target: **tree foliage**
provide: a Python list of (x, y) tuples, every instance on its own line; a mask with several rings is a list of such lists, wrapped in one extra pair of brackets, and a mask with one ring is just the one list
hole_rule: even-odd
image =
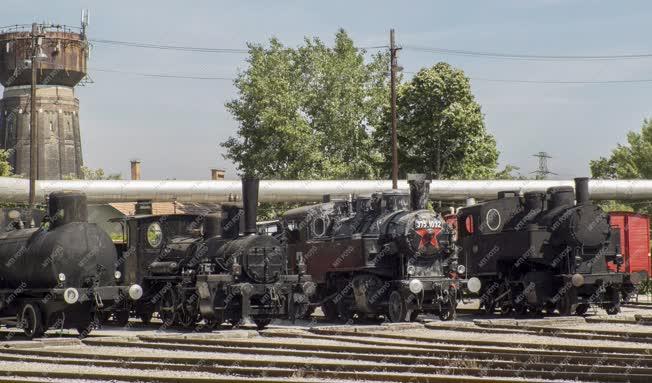
[[(462, 70), (456, 69), (446, 63), (441, 62), (431, 67), (422, 69), (409, 81), (399, 86), (397, 94), (397, 108), (400, 176), (404, 177), (413, 172), (430, 174), (435, 178), (450, 179), (491, 178), (495, 176), (498, 156), (495, 139), (485, 129), (483, 114), (471, 91), (469, 80)], [(382, 153), (391, 153), (391, 115), (388, 106), (384, 112), (383, 126), (374, 134)], [(391, 157), (387, 156), (384, 162), (384, 168), (387, 173), (391, 167)], [(437, 156), (439, 152), (439, 168), (437, 168)]]
[(106, 174), (102, 168), (94, 169), (89, 168), (82, 165), (81, 171), (82, 170), (83, 179), (88, 180), (118, 180), (122, 179), (122, 175), (117, 173), (115, 174)]
[[(599, 159), (590, 161), (590, 166), (592, 177), (599, 179), (652, 179), (652, 120), (644, 119), (641, 132), (629, 132), (627, 135), (627, 145), (618, 144), (609, 157), (600, 157)], [(652, 207), (649, 201), (632, 202), (622, 201), (611, 201), (603, 204), (603, 207), (608, 210), (616, 210), (641, 211), (649, 214), (652, 213)]]
[(271, 39), (267, 47), (255, 44), (249, 44), (248, 68), (234, 81), (240, 96), (225, 105), (239, 124), (237, 137), (231, 137), (221, 144), (227, 151), (225, 157), (235, 162), (241, 174), (280, 179), (378, 178), (378, 165), (382, 157), (375, 148), (371, 133), (379, 122), (383, 105), (387, 102), (388, 92), (387, 76), (388, 56), (384, 53), (374, 54), (367, 63), (363, 50), (356, 48), (345, 31), (341, 30), (336, 33), (334, 47), (329, 47), (317, 38), (304, 40), (303, 45), (297, 48), (286, 47), (276, 39)]
[(13, 169), (9, 161), (10, 154), (11, 154), (9, 150), (0, 150), (0, 176), (6, 177), (7, 176), (12, 176), (13, 174)]

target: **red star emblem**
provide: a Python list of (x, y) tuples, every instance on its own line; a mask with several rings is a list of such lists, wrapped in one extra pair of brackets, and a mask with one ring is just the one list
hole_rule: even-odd
[(442, 229), (436, 229), (433, 231), (430, 229), (419, 229), (415, 231), (420, 238), (419, 246), (418, 244), (418, 249), (421, 249), (425, 247), (429, 244), (436, 248), (438, 247), (437, 237)]

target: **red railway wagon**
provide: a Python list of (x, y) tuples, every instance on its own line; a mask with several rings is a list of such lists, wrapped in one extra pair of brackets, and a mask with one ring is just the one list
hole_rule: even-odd
[[(644, 214), (639, 214), (631, 212), (609, 212), (611, 226), (620, 228), (621, 246), (621, 251), (623, 255), (624, 261), (621, 271), (630, 273), (643, 272), (649, 277), (652, 273), (652, 268), (650, 254), (650, 228), (649, 217)], [(609, 268), (615, 271), (615, 265), (609, 263)]]

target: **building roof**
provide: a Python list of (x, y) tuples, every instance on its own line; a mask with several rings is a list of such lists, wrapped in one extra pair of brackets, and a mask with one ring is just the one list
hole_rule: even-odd
[[(221, 210), (221, 204), (201, 203), (162, 202), (152, 202), (152, 215), (159, 215), (184, 214), (205, 215), (211, 213), (216, 212)], [(121, 213), (126, 216), (135, 215), (135, 203), (131, 202), (126, 202), (124, 203), (110, 203), (109, 205)]]

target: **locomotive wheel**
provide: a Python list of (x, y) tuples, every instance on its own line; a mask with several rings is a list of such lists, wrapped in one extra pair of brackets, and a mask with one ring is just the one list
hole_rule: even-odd
[(147, 325), (151, 323), (152, 315), (153, 317), (153, 312), (144, 312), (139, 314), (139, 317), (142, 323)]
[(337, 312), (341, 321), (345, 321), (345, 322), (349, 321), (353, 319), (355, 314), (351, 307), (346, 303), (341, 300), (340, 300), (337, 305)]
[(390, 294), (388, 304), (388, 320), (395, 323), (400, 322), (404, 322), (409, 319), (409, 315), (412, 313), (408, 313), (407, 306), (405, 301), (401, 295), (400, 292), (395, 290)]
[(563, 295), (562, 295), (558, 302), (558, 306), (557, 308), (559, 312), (560, 315), (564, 316), (568, 316), (572, 314), (572, 304), (570, 296), (570, 294), (565, 294)]
[(40, 310), (37, 304), (33, 303), (25, 303), (21, 308), (20, 313), (20, 317), (19, 322), (27, 338), (31, 339), (41, 337), (45, 332), (42, 319), (42, 315)]
[(620, 311), (620, 305), (618, 304), (608, 304), (605, 308), (606, 311), (608, 315), (615, 315), (619, 313)]
[(124, 327), (128, 324), (130, 316), (130, 312), (128, 310), (124, 310), (122, 311), (118, 311), (113, 314), (115, 322), (117, 322), (115, 324), (120, 327)]
[(501, 304), (500, 309), (501, 315), (502, 315), (506, 316), (511, 314), (512, 310), (512, 307), (510, 303), (508, 302), (504, 302), (506, 303)]
[(272, 319), (270, 318), (253, 318), (253, 320), (256, 325), (258, 330), (261, 330), (268, 326), (271, 323)]
[(310, 319), (315, 310), (315, 307), (313, 306), (307, 306), (305, 310), (305, 313), (299, 318), (304, 319)]
[(165, 292), (159, 303), (158, 313), (161, 320), (162, 320), (165, 327), (169, 327), (173, 325), (177, 319), (176, 301), (177, 301), (176, 297), (173, 291), (170, 289)]
[(515, 310), (518, 316), (523, 316), (527, 315), (528, 311), (528, 309), (527, 305), (521, 304), (517, 306), (516, 306)]
[(620, 311), (620, 296), (619, 292), (615, 289), (612, 288), (607, 290), (607, 294), (606, 295), (611, 298), (611, 303), (604, 305), (604, 309), (605, 309), (608, 315), (615, 315), (619, 313)]
[(496, 307), (496, 303), (492, 300), (490, 301), (485, 301), (483, 304), (481, 309), (482, 313), (487, 314), (494, 314)]
[(80, 338), (84, 338), (90, 334), (93, 328), (93, 324), (92, 320), (89, 319), (89, 320), (83, 323), (79, 323), (76, 327), (76, 329), (80, 337)]
[(456, 318), (456, 308), (454, 304), (443, 307), (438, 316), (440, 320), (445, 321), (452, 320)]
[(321, 306), (322, 311), (327, 321), (337, 321), (339, 317), (339, 316), (336, 304), (330, 300), (324, 302)]
[(111, 313), (106, 311), (103, 311), (98, 314), (98, 319), (102, 325), (103, 324), (106, 323), (110, 319)]
[(205, 319), (203, 329), (207, 330), (208, 331), (212, 331), (216, 328), (220, 326), (224, 321), (223, 311), (216, 311), (215, 313), (216, 317), (212, 319)]
[(200, 319), (198, 313), (191, 311), (193, 310), (187, 310), (189, 311), (184, 310), (183, 312), (178, 315), (177, 316), (178, 322), (181, 326), (185, 328), (189, 328), (195, 325), (199, 320)]
[(587, 304), (579, 304), (576, 308), (575, 312), (577, 316), (582, 316), (586, 314), (590, 306)]

